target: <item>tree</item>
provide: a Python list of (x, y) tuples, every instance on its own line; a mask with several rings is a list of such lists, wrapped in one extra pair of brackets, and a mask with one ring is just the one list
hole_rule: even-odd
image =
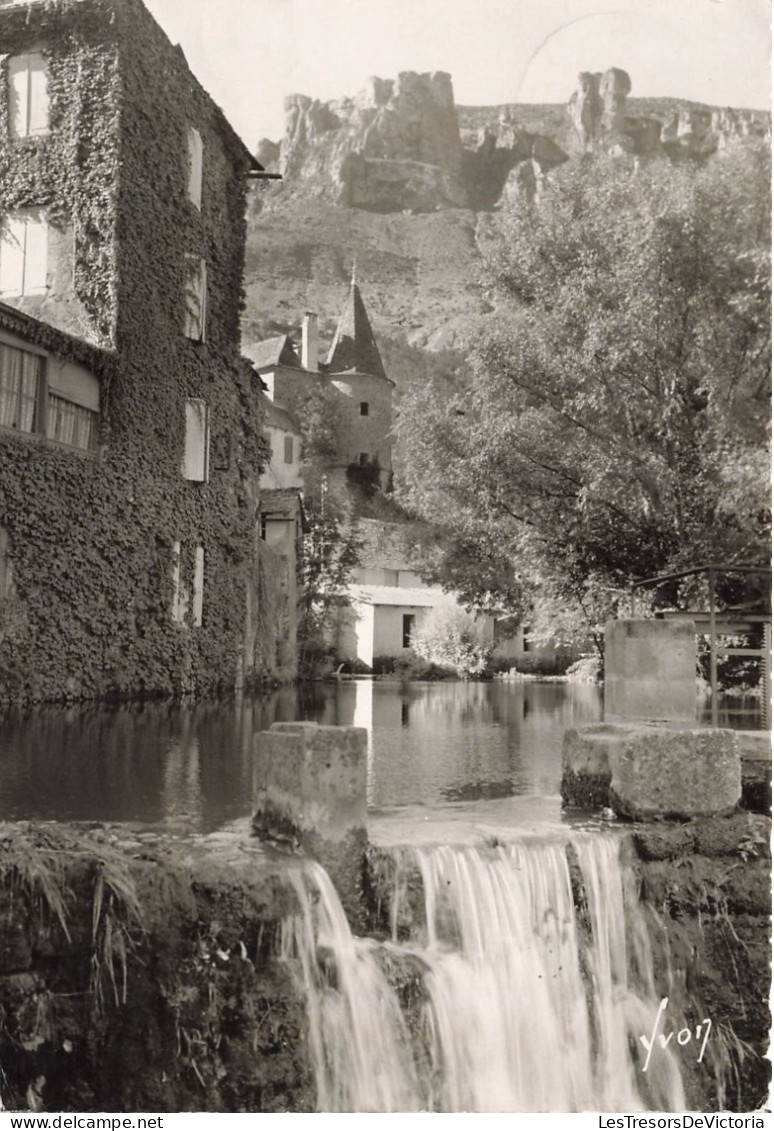
[(333, 658), (335, 651), (335, 628), (345, 589), (351, 581), (358, 558), (359, 544), (353, 522), (351, 497), (341, 478), (331, 473), (330, 465), (337, 452), (335, 437), (335, 410), (321, 383), (309, 395), (300, 414), (303, 422), (302, 473), (304, 484), (304, 530), (299, 585), (298, 647), (299, 673), (302, 678), (315, 675), (320, 662)]
[(481, 558), (506, 552), (524, 589), (576, 606), (588, 623), (605, 618), (631, 579), (712, 560), (741, 561), (767, 559), (769, 520), (767, 434), (770, 379), (768, 153), (753, 148), (725, 156), (702, 168), (656, 161), (641, 167), (624, 159), (594, 158), (571, 166), (532, 208), (514, 208), (494, 220), (485, 258), (483, 284), (495, 311), (472, 340), (466, 387), (439, 379), (403, 395), (399, 440), (404, 448), (399, 496), (420, 514), (441, 522)]

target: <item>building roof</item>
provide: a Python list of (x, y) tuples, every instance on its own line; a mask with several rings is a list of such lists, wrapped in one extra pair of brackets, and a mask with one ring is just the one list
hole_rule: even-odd
[(301, 492), (299, 488), (278, 488), (274, 489), (261, 489), (260, 496), (260, 513), (265, 516), (276, 514), (280, 514), (284, 516), (296, 514), (303, 511)]
[(49, 323), (0, 301), (0, 329), (20, 337), (38, 347), (80, 363), (97, 375), (103, 374), (115, 364), (117, 355), (114, 350), (101, 348), (61, 330)]
[(379, 351), (358, 286), (353, 280), (327, 359), (326, 368), (330, 374), (350, 372), (377, 376), (387, 379)]
[(268, 370), (281, 365), (288, 367), (300, 368), (299, 360), (293, 348), (289, 335), (284, 334), (250, 344), (242, 347), (242, 352), (251, 362), (256, 371)]
[(376, 606), (433, 607), (449, 599), (441, 588), (419, 588), (396, 586), (362, 585), (351, 585), (348, 589), (350, 598), (355, 601)]

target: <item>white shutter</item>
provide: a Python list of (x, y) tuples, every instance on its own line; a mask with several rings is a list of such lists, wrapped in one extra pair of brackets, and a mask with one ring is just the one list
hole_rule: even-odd
[(26, 137), (28, 133), (29, 111), (29, 55), (18, 55), (10, 58), (8, 62), (9, 104), (9, 112), (10, 132), (12, 137)]
[(24, 272), (25, 220), (18, 216), (8, 216), (4, 219), (0, 233), (0, 296), (19, 296), (23, 294)]
[(206, 307), (206, 262), (198, 257), (189, 254), (186, 258), (185, 302), (185, 335), (193, 340), (200, 341), (205, 341)]
[(46, 294), (47, 274), (47, 223), (40, 214), (29, 213), (25, 218), (24, 274), (23, 294), (27, 295)]
[(200, 482), (208, 482), (209, 462), (209, 410), (205, 401), (196, 399), (188, 399), (185, 406), (185, 442), (183, 462), (183, 475), (185, 479)]
[(193, 615), (194, 625), (198, 627), (202, 625), (203, 603), (204, 559), (204, 548), (201, 546), (195, 546), (194, 572), (193, 587)]
[(182, 623), (185, 615), (185, 609), (181, 602), (180, 579), (181, 545), (180, 541), (174, 541), (172, 548), (172, 598), (171, 611), (172, 619), (177, 623)]
[(199, 338), (203, 343), (206, 339), (207, 303), (207, 265), (205, 260), (201, 258), (199, 266), (200, 292), (200, 331)]
[(201, 136), (195, 128), (188, 127), (189, 175), (188, 196), (197, 208), (201, 209), (203, 165), (203, 145)]
[(37, 53), (28, 55), (29, 81), (28, 136), (42, 135), (48, 133), (49, 127), (48, 68), (47, 62), (41, 54)]

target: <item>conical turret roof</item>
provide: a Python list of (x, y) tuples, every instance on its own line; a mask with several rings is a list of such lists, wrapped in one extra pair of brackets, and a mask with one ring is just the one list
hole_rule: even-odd
[(330, 373), (354, 372), (387, 378), (376, 342), (359, 288), (353, 278), (345, 307), (340, 318), (327, 360), (326, 367)]

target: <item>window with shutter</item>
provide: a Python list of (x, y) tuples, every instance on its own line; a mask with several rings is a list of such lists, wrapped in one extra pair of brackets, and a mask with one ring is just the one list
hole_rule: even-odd
[(46, 294), (48, 233), (46, 222), (39, 209), (8, 213), (0, 225), (0, 298)]
[(199, 341), (205, 341), (206, 305), (206, 264), (205, 260), (193, 255), (186, 255), (185, 305), (185, 335), (192, 340)]
[(0, 343), (0, 425), (26, 432), (35, 432), (39, 426), (39, 393), (43, 372), (43, 359), (38, 355)]
[(9, 103), (9, 129), (12, 137), (22, 138), (47, 135), (49, 128), (48, 63), (41, 53), (29, 53), (10, 57), (7, 64)]
[(293, 464), (293, 447), (294, 447), (292, 435), (285, 435), (284, 440), (284, 464)]
[(174, 622), (180, 624), (185, 623), (189, 602), (188, 590), (181, 580), (181, 569), (182, 547), (180, 541), (175, 541), (172, 546), (172, 593), (171, 614)]
[(193, 127), (188, 128), (188, 144), (189, 172), (188, 195), (190, 201), (199, 209), (201, 208), (202, 194), (203, 159), (203, 143), (200, 133)]
[(195, 548), (193, 586), (193, 621), (195, 626), (199, 628), (202, 624), (203, 610), (204, 559), (204, 548), (198, 544)]
[(185, 444), (183, 462), (183, 477), (189, 481), (207, 482), (209, 475), (209, 455), (210, 429), (209, 408), (204, 400), (188, 399), (185, 405)]

